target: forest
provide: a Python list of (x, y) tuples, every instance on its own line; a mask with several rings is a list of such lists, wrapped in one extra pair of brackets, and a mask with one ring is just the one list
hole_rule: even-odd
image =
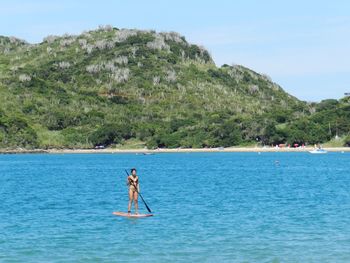
[(318, 103), (302, 101), (287, 93), (267, 75), (258, 73), (240, 65), (228, 65), (216, 66), (208, 51), (203, 47), (186, 42), (185, 37), (175, 32), (160, 32), (131, 29), (121, 29), (110, 26), (102, 26), (97, 29), (84, 32), (78, 35), (47, 36), (41, 43), (32, 44), (14, 37), (0, 36), (0, 148), (16, 148), (37, 149), (64, 148), (123, 147), (172, 148), (183, 147), (190, 148), (288, 144), (307, 144), (326, 143), (339, 137), (339, 145), (350, 146), (350, 101), (349, 96), (339, 100), (329, 99)]

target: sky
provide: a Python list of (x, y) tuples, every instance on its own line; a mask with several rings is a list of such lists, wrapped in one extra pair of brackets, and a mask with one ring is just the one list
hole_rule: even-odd
[(343, 97), (345, 92), (350, 92), (350, 1), (340, 0), (329, 1), (301, 0), (286, 1), (264, 0), (217, 0), (213, 1), (199, 0), (101, 0), (97, 1), (85, 0), (50, 0), (0, 0), (0, 35), (13, 36), (23, 39), (31, 43), (39, 43), (46, 35), (78, 34), (86, 30), (94, 29), (101, 25), (112, 25), (118, 28), (152, 29), (158, 31), (176, 31), (185, 37), (189, 42), (203, 46), (210, 52), (217, 66), (224, 64), (240, 64), (260, 73), (267, 74), (286, 91), (302, 100), (315, 101), (332, 98), (337, 99)]

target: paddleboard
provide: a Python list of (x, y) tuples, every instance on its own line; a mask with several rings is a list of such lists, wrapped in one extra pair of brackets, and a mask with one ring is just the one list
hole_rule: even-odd
[(154, 215), (152, 214), (136, 214), (121, 212), (113, 212), (113, 215), (124, 217), (133, 218), (139, 218), (150, 217)]

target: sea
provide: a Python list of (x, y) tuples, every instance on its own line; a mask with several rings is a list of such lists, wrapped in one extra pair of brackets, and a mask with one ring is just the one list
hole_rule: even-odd
[[(206, 262), (350, 262), (350, 152), (315, 155), (305, 152), (283, 153), (218, 153), (163, 153), (151, 155), (133, 154), (26, 154), (0, 155), (0, 262)], [(130, 219), (112, 215), (114, 211), (127, 211), (128, 193), (125, 169), (136, 168), (139, 176), (141, 194), (154, 215), (148, 218)], [(148, 213), (141, 199), (139, 199), (140, 213)]]

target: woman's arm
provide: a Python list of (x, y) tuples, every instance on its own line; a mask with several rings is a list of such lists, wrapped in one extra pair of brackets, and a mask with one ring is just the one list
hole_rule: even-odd
[(130, 184), (130, 180), (129, 175), (127, 178), (126, 185), (129, 186)]

